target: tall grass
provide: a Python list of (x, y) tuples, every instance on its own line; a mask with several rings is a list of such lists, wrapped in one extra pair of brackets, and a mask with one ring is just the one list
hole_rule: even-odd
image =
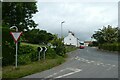
[(33, 62), (30, 64), (26, 65), (22, 65), (17, 68), (17, 69), (13, 67), (15, 66), (9, 66), (3, 67), (3, 73), (2, 77), (5, 78), (20, 78), (34, 73), (43, 71), (51, 68), (55, 66), (59, 65), (65, 61), (65, 59), (64, 58), (59, 56), (60, 57), (58, 57), (54, 59), (47, 59), (44, 61), (39, 61)]

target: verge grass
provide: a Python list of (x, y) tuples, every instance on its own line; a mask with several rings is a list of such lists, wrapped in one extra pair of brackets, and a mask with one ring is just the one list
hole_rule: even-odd
[(2, 77), (5, 78), (20, 78), (31, 74), (43, 71), (51, 68), (55, 66), (57, 66), (63, 63), (65, 60), (63, 57), (58, 56), (57, 58), (53, 59), (47, 59), (44, 61), (40, 61), (32, 62), (31, 64), (19, 66), (20, 67), (16, 68), (13, 66), (9, 66), (3, 67), (3, 68), (2, 71), (3, 69), (3, 73)]
[[(47, 70), (54, 67), (59, 65), (63, 63), (63, 61), (64, 63), (66, 59), (65, 58), (67, 57), (67, 53), (65, 57), (58, 56), (54, 59), (49, 59), (33, 62), (29, 63), (31, 64), (23, 65), (18, 65), (18, 68), (14, 68), (16, 67), (12, 65), (13, 66), (4, 66), (2, 69), (2, 78), (19, 78), (29, 75), (39, 72), (41, 72), (45, 70)], [(29, 45), (34, 47), (34, 49), (35, 49), (40, 46), (45, 46), (43, 45), (32, 44), (26, 43), (21, 43), (21, 45)], [(68, 52), (78, 49), (72, 46), (66, 46), (66, 52)]]

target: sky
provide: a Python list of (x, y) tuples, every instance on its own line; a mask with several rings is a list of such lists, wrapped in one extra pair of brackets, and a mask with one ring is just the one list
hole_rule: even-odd
[(38, 25), (38, 27), (37, 28), (48, 31), (49, 32), (54, 34), (58, 34), (59, 37), (61, 34), (61, 22), (64, 21), (66, 22), (62, 24), (62, 29), (63, 35), (64, 37), (68, 35), (68, 31), (72, 31), (79, 40), (83, 41), (87, 40), (91, 40), (92, 33), (93, 35), (95, 30), (96, 31), (104, 26), (111, 25), (115, 27), (118, 25), (118, 0), (106, 0), (99, 2), (94, 0), (90, 1), (86, 1), (82, 0), (81, 1), (75, 0), (60, 1), (53, 0), (49, 1), (45, 0), (45, 1), (38, 0), (37, 3), (38, 11), (37, 13), (33, 15), (33, 19)]

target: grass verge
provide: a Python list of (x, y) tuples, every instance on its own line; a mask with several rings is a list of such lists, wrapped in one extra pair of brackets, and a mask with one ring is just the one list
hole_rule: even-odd
[(19, 66), (16, 70), (16, 68), (13, 67), (15, 66), (9, 66), (3, 67), (3, 68), (2, 71), (3, 69), (3, 73), (2, 77), (5, 78), (20, 78), (31, 74), (43, 71), (51, 68), (55, 66), (57, 66), (63, 63), (64, 61), (65, 63), (65, 59), (62, 57), (59, 56), (55, 59), (46, 59), (45, 61), (41, 61), (33, 62), (31, 64)]
[[(44, 62), (43, 60), (30, 63), (31, 64), (23, 65), (20, 66), (20, 64), (17, 69), (13, 66), (7, 66), (3, 67), (2, 72), (3, 70), (2, 74), (2, 78), (19, 78), (29, 75), (39, 72), (50, 69), (51, 68), (52, 68), (61, 64), (64, 62), (65, 62), (65, 58), (67, 57), (67, 53), (65, 56), (66, 57), (62, 57), (58, 56), (54, 59), (46, 59)], [(76, 47), (72, 46), (66, 46), (66, 52), (68, 52), (78, 49)], [(35, 50), (38, 46), (43, 46), (41, 45), (32, 44), (26, 43), (21, 43), (21, 45), (29, 45), (34, 47)]]
[(73, 46), (65, 46), (66, 50), (67, 53), (75, 50), (78, 49), (77, 47)]

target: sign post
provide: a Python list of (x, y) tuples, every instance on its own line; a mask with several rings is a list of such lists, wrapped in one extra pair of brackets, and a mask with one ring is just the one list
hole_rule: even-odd
[(47, 48), (46, 47), (42, 47), (44, 52), (43, 56), (44, 54), (44, 61), (45, 59), (45, 53), (47, 50)]
[(38, 59), (40, 62), (40, 57), (41, 55), (40, 54), (43, 49), (40, 47), (37, 48), (38, 52)]
[(16, 63), (15, 61), (15, 66), (17, 69), (17, 56), (18, 44), (18, 39), (19, 41), (21, 34), (22, 36), (22, 32), (10, 32), (10, 33), (12, 36), (16, 44), (16, 52), (15, 59)]

